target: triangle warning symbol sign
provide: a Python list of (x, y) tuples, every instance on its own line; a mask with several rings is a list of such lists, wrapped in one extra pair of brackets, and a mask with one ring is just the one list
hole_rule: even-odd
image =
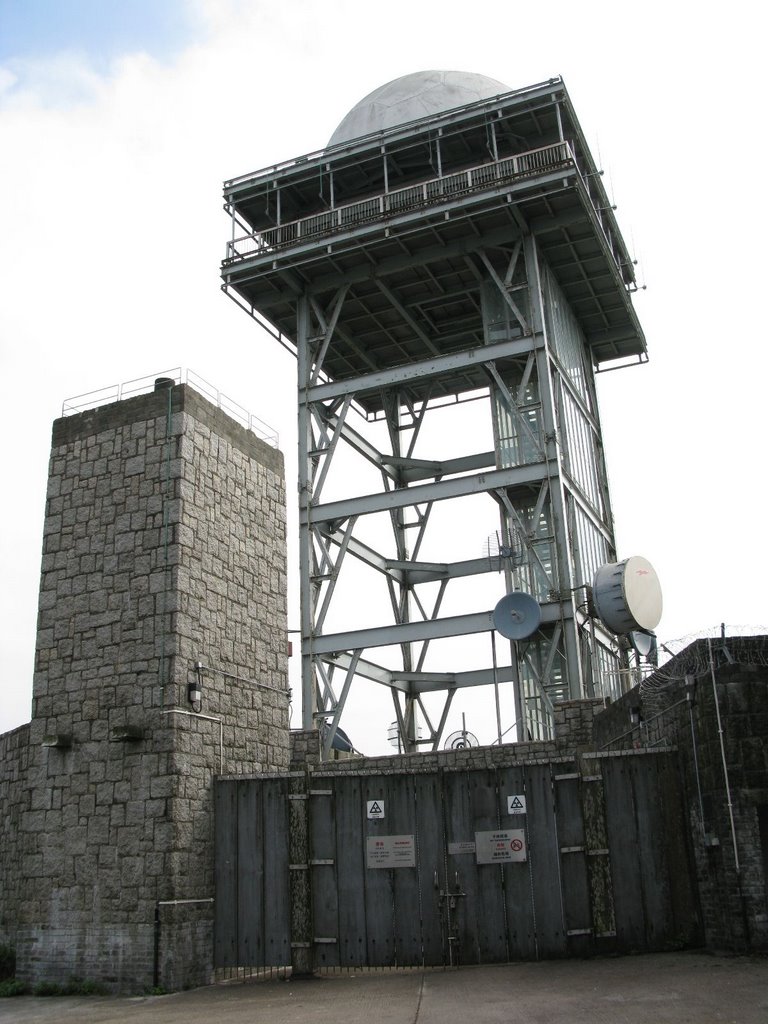
[(370, 806), (369, 813), (372, 814), (381, 814), (381, 809), (378, 802), (374, 801)]
[(512, 800), (509, 805), (510, 809), (523, 809), (523, 804), (519, 797), (520, 796), (515, 796)]

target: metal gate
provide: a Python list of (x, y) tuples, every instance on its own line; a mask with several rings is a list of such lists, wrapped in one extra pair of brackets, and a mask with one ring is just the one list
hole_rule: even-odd
[(295, 964), (299, 950), (311, 968), (482, 963), (686, 947), (700, 943), (699, 913), (686, 839), (687, 820), (673, 752), (582, 755), (579, 772), (572, 758), (469, 770), (449, 768), (416, 772), (313, 771), (311, 775), (216, 780), (216, 899), (215, 966), (220, 967), (268, 967)]

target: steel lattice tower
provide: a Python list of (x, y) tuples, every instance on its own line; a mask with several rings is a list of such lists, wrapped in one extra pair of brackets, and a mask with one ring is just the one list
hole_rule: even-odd
[[(234, 228), (223, 268), (224, 289), (297, 357), (298, 384), (303, 727), (322, 726), (326, 753), (332, 744), (352, 682), (357, 677), (390, 687), (405, 748), (436, 747), (457, 689), (512, 681), (526, 736), (548, 737), (554, 700), (621, 693), (623, 656), (617, 641), (589, 611), (589, 585), (597, 567), (616, 558), (594, 377), (601, 368), (646, 361), (646, 342), (632, 305), (634, 269), (563, 83), (559, 78), (512, 92), (481, 76), (429, 72), (392, 82), (352, 110), (325, 150), (225, 183), (225, 197)], [(447, 586), (503, 567), (507, 588), (531, 593), (542, 605), (541, 627), (497, 666), (487, 659), (471, 668), (439, 663), (439, 640), (491, 631), (491, 609), (503, 591), (495, 581), (484, 607), (453, 616), (439, 614)], [(500, 557), (431, 561), (419, 557), (436, 504), (482, 496), (499, 508)], [(491, 440), (453, 458), (417, 458), (417, 441), (425, 421), (438, 410), (447, 418), (472, 398), (488, 402)], [(327, 627), (339, 605), (339, 583), (351, 561), (384, 583), (392, 609), (362, 628)], [(357, 475), (343, 475), (329, 497), (328, 482), (343, 451), (352, 451), (381, 475), (378, 489), (366, 489)], [(360, 531), (368, 516), (388, 519), (388, 541), (363, 541)], [(424, 694), (445, 693), (439, 715), (426, 711)], [(429, 734), (418, 739), (417, 708)]]

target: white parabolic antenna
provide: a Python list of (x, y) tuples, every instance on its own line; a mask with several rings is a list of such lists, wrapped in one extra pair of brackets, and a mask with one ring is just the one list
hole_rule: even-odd
[(593, 581), (593, 601), (598, 615), (607, 628), (618, 634), (626, 634), (638, 629), (650, 631), (656, 628), (661, 618), (663, 604), (660, 583), (651, 563), (641, 556), (633, 556), (621, 562), (606, 563), (596, 571)]
[(541, 608), (537, 601), (529, 594), (522, 592), (513, 592), (502, 598), (495, 607), (493, 614), (493, 621), (495, 629), (504, 637), (513, 640), (523, 640), (535, 633), (541, 622)]

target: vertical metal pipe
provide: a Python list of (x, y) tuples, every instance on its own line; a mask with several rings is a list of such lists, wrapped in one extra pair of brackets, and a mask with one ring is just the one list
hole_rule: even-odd
[(492, 658), (494, 686), (497, 727), (497, 741), (500, 746), (502, 743), (502, 738), (501, 717), (498, 678), (495, 630), (491, 630), (491, 636)]
[(693, 758), (699, 806), (701, 829), (703, 835), (705, 832), (704, 811), (699, 766), (696, 733), (693, 712), (695, 685), (695, 677), (687, 674), (685, 678), (686, 694), (689, 712)]
[(724, 736), (718, 696), (711, 639), (708, 638), (709, 661), (719, 740), (726, 792), (732, 842), (736, 874), (740, 875), (740, 866), (731, 791), (724, 740)]
[(312, 489), (310, 458), (311, 442), (311, 421), (308, 392), (311, 375), (310, 330), (310, 310), (308, 296), (302, 295), (297, 303), (297, 363), (298, 385), (298, 481), (300, 514), (299, 531), (301, 654), (302, 686), (302, 728), (311, 730), (315, 725), (316, 699), (312, 645), (314, 617), (312, 582), (312, 556), (311, 511)]
[(566, 501), (561, 472), (561, 452), (558, 431), (558, 412), (546, 331), (538, 252), (534, 236), (527, 236), (524, 243), (525, 262), (529, 288), (531, 324), (536, 340), (535, 349), (549, 483), (549, 497), (554, 537), (554, 548), (558, 596), (563, 612), (562, 623), (566, 652), (569, 694), (572, 699), (582, 698), (584, 691), (583, 676), (574, 603), (571, 548), (568, 535)]

